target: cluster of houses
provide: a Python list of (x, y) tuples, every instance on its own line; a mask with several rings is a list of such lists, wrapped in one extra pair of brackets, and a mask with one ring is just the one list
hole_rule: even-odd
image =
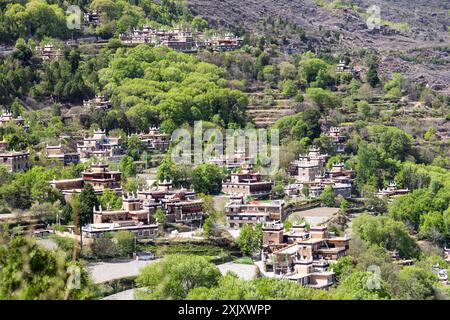
[(265, 276), (281, 278), (287, 279), (309, 287), (318, 288), (328, 288), (335, 282), (335, 274), (332, 270), (328, 270), (331, 263), (348, 254), (350, 237), (346, 235), (342, 237), (338, 237), (329, 232), (326, 226), (316, 226), (312, 227), (308, 230), (305, 223), (298, 224), (294, 224), (290, 231), (285, 231), (282, 223), (278, 221), (273, 221), (263, 225), (262, 233), (263, 232), (261, 260), (261, 271)]
[(162, 181), (158, 185), (139, 190), (134, 194), (124, 194), (121, 185), (121, 173), (117, 171), (110, 171), (107, 164), (98, 163), (93, 165), (81, 174), (81, 178), (55, 180), (49, 181), (52, 187), (61, 191), (68, 201), (73, 194), (80, 193), (87, 183), (92, 186), (96, 195), (102, 195), (106, 189), (112, 190), (122, 197), (122, 209), (101, 208), (94, 208), (94, 216), (93, 223), (83, 227), (83, 235), (90, 237), (98, 237), (105, 233), (125, 229), (133, 232), (142, 237), (156, 236), (157, 232), (157, 226), (154, 215), (157, 209), (163, 210), (168, 222), (185, 223), (191, 223), (195, 221), (201, 221), (203, 217), (203, 200), (196, 198), (195, 191), (184, 189), (175, 189), (170, 181)]
[(229, 51), (236, 50), (242, 47), (243, 40), (239, 37), (228, 34), (221, 36), (215, 35), (205, 40), (201, 39), (205, 37), (200, 33), (194, 35), (191, 31), (181, 28), (175, 28), (167, 30), (155, 29), (149, 26), (143, 26), (141, 29), (135, 28), (130, 32), (120, 34), (119, 38), (122, 43), (130, 45), (139, 44), (149, 44), (157, 46), (164, 45), (176, 51), (188, 53), (191, 52), (196, 52), (202, 49), (206, 49), (214, 51)]
[[(122, 142), (120, 137), (111, 137), (106, 134), (105, 130), (98, 129), (94, 131), (93, 136), (87, 136), (79, 143), (77, 143), (76, 152), (64, 152), (64, 151), (60, 144), (55, 146), (47, 145), (46, 150), (46, 155), (48, 159), (55, 159), (61, 161), (63, 165), (76, 164), (80, 162), (85, 162), (94, 157), (99, 160), (105, 161), (108, 160), (116, 160), (123, 156)], [(142, 132), (138, 134), (139, 139), (148, 146), (148, 150), (153, 150), (161, 152), (165, 152), (168, 148), (170, 143), (170, 135), (166, 134), (160, 132), (159, 128), (151, 127), (148, 133)]]
[(300, 194), (305, 187), (308, 191), (309, 196), (318, 198), (327, 186), (331, 186), (335, 194), (347, 198), (351, 197), (354, 184), (355, 174), (354, 170), (345, 168), (343, 162), (334, 163), (330, 170), (325, 167), (328, 156), (327, 154), (322, 154), (319, 148), (311, 147), (308, 153), (299, 156), (299, 159), (292, 162), (289, 169), (290, 174), (296, 177), (296, 184), (287, 186), (286, 191), (290, 194)]

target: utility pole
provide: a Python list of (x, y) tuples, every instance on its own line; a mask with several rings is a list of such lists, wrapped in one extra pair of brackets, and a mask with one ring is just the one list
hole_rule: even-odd
[(75, 234), (73, 248), (73, 253), (72, 260), (75, 261), (77, 260), (78, 242), (78, 211), (76, 207), (74, 209), (74, 232)]

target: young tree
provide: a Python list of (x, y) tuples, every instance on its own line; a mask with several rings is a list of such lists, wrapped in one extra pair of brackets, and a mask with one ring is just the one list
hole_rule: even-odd
[(237, 243), (242, 252), (246, 254), (251, 255), (255, 253), (261, 249), (262, 239), (262, 227), (259, 223), (258, 225), (244, 224), (240, 231), (240, 233), (237, 239)]
[(119, 256), (124, 257), (128, 257), (134, 252), (135, 248), (135, 236), (132, 232), (126, 231), (120, 231), (115, 233), (113, 237), (117, 244), (117, 249)]
[(214, 222), (212, 218), (213, 217), (209, 217), (207, 218), (206, 218), (203, 224), (202, 229), (204, 235), (208, 237), (210, 237), (214, 235)]
[(333, 189), (331, 186), (327, 186), (321, 194), (320, 197), (321, 202), (328, 207), (332, 207), (336, 206), (336, 200)]
[(373, 87), (374, 87), (380, 83), (380, 79), (379, 79), (376, 67), (372, 66), (371, 66), (368, 71), (366, 75), (366, 81)]
[(76, 202), (77, 207), (78, 211), (78, 218), (80, 229), (84, 225), (92, 222), (93, 216), (93, 211), (94, 207), (98, 207), (99, 203), (96, 194), (95, 196), (94, 188), (89, 184), (85, 184)]
[(134, 177), (136, 174), (136, 165), (133, 158), (129, 156), (125, 156), (120, 160), (119, 165), (120, 170), (124, 175), (126, 177)]
[(114, 191), (108, 188), (106, 188), (103, 192), (103, 193), (99, 198), (99, 204), (103, 207), (101, 208), (120, 209), (122, 206), (122, 198)]
[(156, 222), (160, 224), (164, 227), (167, 223), (167, 219), (166, 215), (162, 209), (158, 208), (159, 209), (156, 209), (154, 217), (155, 217)]

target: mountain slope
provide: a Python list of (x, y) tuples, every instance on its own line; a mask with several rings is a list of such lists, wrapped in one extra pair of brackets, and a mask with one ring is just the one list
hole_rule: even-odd
[[(450, 32), (448, 31), (450, 23), (449, 15), (450, 3), (444, 0), (385, 0), (333, 1), (333, 6), (326, 0), (248, 0), (244, 1), (236, 0), (188, 0), (188, 4), (193, 11), (208, 18), (214, 26), (242, 26), (254, 33), (264, 34), (268, 32), (264, 28), (264, 22), (269, 18), (281, 17), (305, 29), (307, 41), (311, 47), (318, 49), (329, 49), (336, 53), (346, 49), (370, 48), (381, 52), (380, 71), (388, 76), (394, 72), (401, 72), (418, 82), (426, 84), (443, 93), (450, 94)], [(383, 27), (382, 32), (374, 32), (368, 29), (365, 19), (366, 10), (372, 5), (380, 6)], [(301, 41), (290, 39), (294, 45), (301, 45)]]

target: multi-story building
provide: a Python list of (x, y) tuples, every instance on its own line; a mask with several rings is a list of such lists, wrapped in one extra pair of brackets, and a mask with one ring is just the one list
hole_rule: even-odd
[(350, 238), (346, 236), (342, 237), (337, 237), (330, 234), (325, 226), (320, 226), (312, 227), (308, 231), (305, 224), (294, 225), (291, 231), (285, 232), (282, 223), (276, 222), (272, 222), (263, 226), (263, 238), (262, 263), (263, 271), (266, 276), (280, 277), (291, 280), (304, 285), (315, 288), (328, 288), (333, 284), (335, 275), (333, 271), (327, 271), (330, 263), (347, 254), (349, 247)]
[(280, 200), (266, 201), (247, 201), (243, 194), (232, 194), (230, 197), (230, 202), (226, 204), (225, 209), (227, 220), (227, 227), (234, 227), (239, 228), (246, 224), (252, 224), (263, 223), (284, 218), (284, 201)]
[(85, 12), (83, 16), (83, 20), (85, 25), (90, 26), (97, 26), (100, 22), (100, 14), (98, 11), (94, 10), (93, 11)]
[(109, 208), (104, 209), (100, 206), (98, 209), (94, 207), (93, 216), (93, 223), (87, 225), (82, 228), (84, 235), (88, 237), (99, 237), (105, 233), (126, 230), (134, 233), (138, 237), (155, 238), (158, 233), (158, 224), (154, 223), (153, 214), (148, 207), (143, 206), (142, 201), (132, 194), (127, 194), (122, 196), (122, 208), (117, 210), (113, 210)]
[(145, 190), (138, 190), (137, 194), (138, 198), (144, 202), (144, 206), (148, 207), (153, 213), (157, 208), (161, 208), (164, 211), (169, 222), (186, 223), (202, 220), (204, 215), (203, 208), (204, 199), (197, 199), (194, 191), (183, 189), (176, 189), (172, 188), (172, 183), (169, 181), (162, 181), (157, 187), (149, 188)]
[(344, 60), (340, 60), (338, 64), (337, 64), (335, 69), (337, 73), (344, 72), (352, 70), (351, 69), (348, 64)]
[(228, 171), (232, 171), (233, 170), (241, 167), (247, 163), (253, 163), (255, 162), (254, 157), (247, 156), (245, 151), (241, 150), (237, 150), (234, 154), (230, 155), (226, 154), (227, 155), (221, 155), (213, 157), (211, 157), (207, 160), (209, 164), (213, 164), (219, 166), (224, 166)]
[(83, 106), (88, 109), (93, 108), (93, 109), (97, 109), (106, 110), (111, 108), (111, 102), (102, 95), (96, 95), (93, 99), (89, 100), (83, 100)]
[(8, 151), (7, 148), (8, 143), (5, 141), (0, 141), (0, 166), (4, 167), (9, 171), (13, 172), (24, 171), (29, 168), (29, 150), (21, 151)]
[(192, 32), (179, 28), (168, 31), (164, 36), (160, 37), (160, 44), (165, 45), (170, 48), (176, 51), (183, 52), (195, 52), (198, 50), (196, 41), (193, 37)]
[(240, 49), (242, 46), (243, 42), (242, 38), (235, 36), (231, 34), (227, 34), (224, 36), (219, 36), (215, 35), (209, 39), (206, 40), (205, 45), (209, 50), (222, 52), (227, 51), (231, 51)]
[(334, 163), (331, 169), (326, 170), (325, 166), (328, 155), (320, 153), (320, 149), (315, 147), (310, 147), (308, 154), (299, 156), (299, 159), (292, 162), (289, 169), (290, 174), (296, 176), (296, 183), (289, 186), (289, 194), (296, 195), (300, 194), (302, 190), (306, 188), (310, 197), (319, 197), (328, 185), (332, 187), (335, 195), (340, 195), (345, 198), (350, 198), (353, 190), (355, 174), (354, 170), (344, 168), (344, 163)]
[(51, 186), (59, 190), (69, 199), (73, 193), (80, 193), (85, 184), (90, 184), (94, 188), (94, 192), (98, 195), (101, 195), (105, 189), (111, 189), (121, 195), (122, 191), (121, 186), (121, 173), (117, 171), (108, 171), (108, 165), (99, 163), (91, 166), (91, 168), (83, 172), (81, 178), (71, 179), (54, 180), (50, 181)]
[(52, 60), (60, 58), (63, 56), (63, 53), (61, 49), (57, 48), (52, 44), (46, 44), (42, 47), (37, 47), (37, 50), (39, 54), (43, 60)]
[(342, 163), (333, 163), (331, 170), (326, 170), (321, 173), (316, 175), (314, 181), (305, 181), (302, 185), (308, 189), (309, 196), (314, 197), (319, 197), (324, 190), (327, 186), (331, 186), (336, 196), (339, 195), (345, 198), (349, 198), (351, 197), (354, 185), (355, 171), (351, 169), (345, 169), (344, 164)]
[(102, 206), (94, 209), (93, 214), (93, 224), (103, 223), (107, 223), (115, 221), (125, 221), (132, 220), (138, 222), (142, 222), (148, 224), (154, 221), (152, 215), (155, 213), (148, 209), (150, 208), (144, 206), (142, 201), (136, 196), (130, 193), (122, 194), (122, 208), (120, 209), (102, 208)]
[(80, 156), (79, 154), (75, 152), (71, 153), (67, 153), (63, 152), (61, 145), (61, 144), (55, 146), (51, 146), (47, 144), (46, 149), (46, 154), (48, 159), (53, 160), (53, 159), (59, 161), (64, 165), (73, 164), (78, 164), (80, 161)]
[(404, 189), (399, 189), (394, 181), (391, 181), (388, 186), (387, 188), (381, 189), (375, 194), (378, 198), (386, 198), (384, 197), (390, 198), (407, 194), (410, 190), (406, 188)]
[(342, 153), (345, 151), (346, 143), (346, 137), (342, 134), (341, 129), (340, 127), (330, 127), (327, 133), (328, 137), (330, 137), (334, 146), (335, 146), (337, 154), (338, 153)]
[(14, 117), (12, 113), (9, 111), (5, 109), (4, 109), (2, 114), (0, 116), (0, 127), (3, 126), (4, 126), (10, 123), (13, 123), (24, 128), (25, 132), (26, 131), (30, 128), (29, 127), (25, 122), (25, 121), (22, 116)]
[(141, 222), (132, 221), (117, 221), (109, 223), (88, 224), (82, 227), (82, 232), (84, 237), (91, 238), (98, 238), (102, 236), (107, 233), (122, 231), (127, 231), (131, 232), (138, 238), (142, 237), (145, 238), (155, 238), (158, 233), (158, 224), (145, 224)]
[(161, 45), (165, 45), (174, 50), (182, 52), (196, 52), (198, 49), (197, 42), (194, 38), (192, 32), (181, 28), (176, 28), (168, 30), (157, 30), (145, 25), (142, 29), (135, 29), (130, 33), (120, 34), (119, 39), (125, 44), (139, 44), (143, 43), (150, 44), (157, 46)]
[(166, 152), (170, 144), (171, 139), (169, 134), (162, 133), (159, 128), (155, 127), (150, 127), (148, 133), (141, 133), (138, 135), (140, 140), (146, 144), (150, 150), (157, 150), (161, 152)]
[(328, 155), (320, 153), (320, 149), (315, 147), (310, 147), (308, 154), (302, 155), (299, 156), (299, 159), (292, 162), (289, 170), (292, 175), (297, 175), (297, 182), (302, 182), (313, 181), (318, 174), (322, 172), (325, 166)]
[(110, 160), (119, 158), (122, 154), (121, 139), (120, 137), (108, 137), (104, 130), (97, 129), (94, 133), (92, 137), (84, 137), (82, 144), (77, 144), (77, 151), (80, 155), (81, 162), (87, 161), (90, 157), (95, 157), (99, 159), (106, 159)]
[(253, 172), (251, 164), (244, 164), (242, 170), (238, 172), (231, 173), (231, 178), (222, 184), (222, 191), (228, 194), (241, 193), (245, 196), (260, 197), (266, 197), (270, 195), (272, 191), (273, 181), (262, 181), (262, 175), (258, 172)]

